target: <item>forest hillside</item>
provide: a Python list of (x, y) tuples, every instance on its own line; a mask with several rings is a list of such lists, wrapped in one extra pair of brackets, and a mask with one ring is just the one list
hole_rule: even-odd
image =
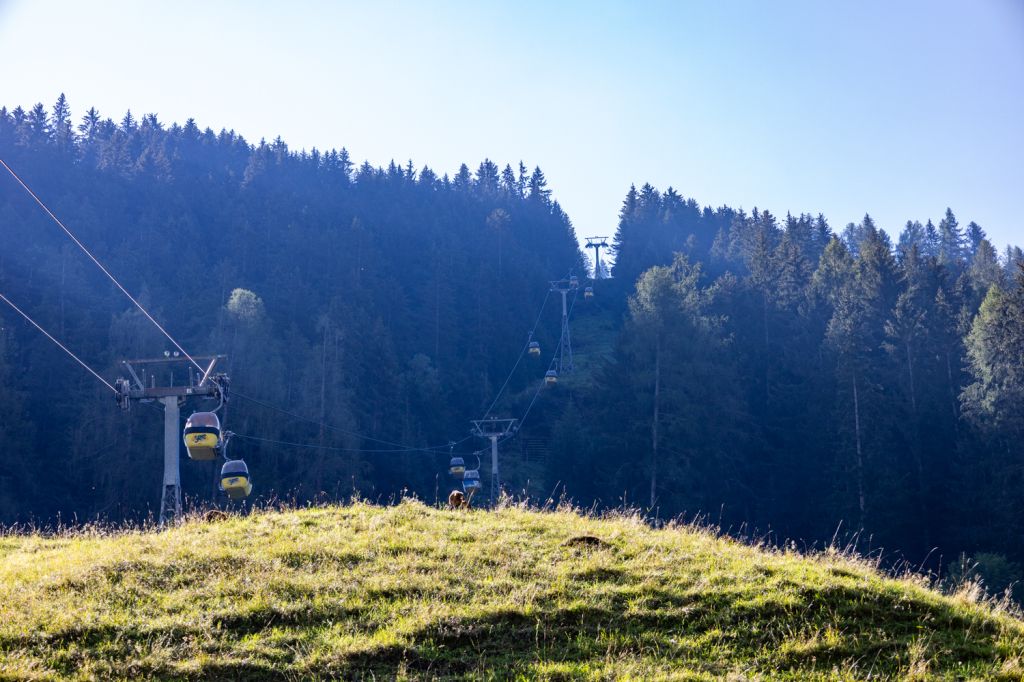
[[(431, 502), (447, 495), (449, 456), (474, 461), (486, 442), (469, 435), (470, 421), (486, 415), (521, 419), (519, 433), (500, 444), (504, 490), (532, 500), (566, 497), (588, 508), (641, 507), (655, 519), (702, 516), (733, 532), (822, 548), (838, 537), (866, 551), (944, 574), (968, 565), (996, 591), (1024, 578), (1024, 258), (1018, 246), (990, 244), (983, 227), (944, 207), (899, 226), (877, 226), (870, 215), (843, 227), (812, 211), (777, 216), (766, 210), (703, 206), (672, 188), (626, 188), (610, 255), (612, 277), (593, 280), (574, 228), (539, 167), (486, 160), (445, 173), (406, 160), (375, 168), (342, 150), (293, 150), (281, 138), (269, 142), (129, 112), (113, 120), (92, 109), (76, 116), (63, 96), (52, 106), (0, 108), (0, 156), (192, 355), (223, 353), (233, 395), (222, 416), (256, 483), (253, 500), (395, 499), (408, 490)], [(0, 522), (54, 524), (60, 519), (144, 520), (159, 505), (163, 416), (152, 404), (121, 412), (109, 390), (6, 305), (0, 323)], [(175, 349), (5, 171), (0, 171), (0, 291), (110, 382), (124, 374), (122, 360), (160, 356)], [(184, 461), (181, 473), (187, 506), (221, 504), (214, 464)], [(560, 301), (549, 282), (574, 276), (580, 281), (567, 305), (575, 367), (565, 365)], [(483, 454), (480, 477), (489, 483), (489, 456)], [(544, 375), (558, 367), (558, 383), (544, 384)]]

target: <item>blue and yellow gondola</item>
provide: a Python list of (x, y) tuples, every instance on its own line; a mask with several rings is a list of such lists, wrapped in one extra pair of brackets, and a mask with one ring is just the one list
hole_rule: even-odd
[(471, 498), (482, 486), (480, 479), (479, 470), (465, 470), (463, 481), (463, 490), (466, 495)]
[(198, 412), (191, 415), (186, 422), (184, 432), (184, 442), (191, 459), (201, 461), (210, 461), (217, 458), (222, 437), (219, 419), (215, 413), (209, 412)]
[(221, 469), (220, 488), (232, 500), (244, 499), (250, 495), (252, 490), (251, 480), (247, 466), (243, 460), (227, 460)]

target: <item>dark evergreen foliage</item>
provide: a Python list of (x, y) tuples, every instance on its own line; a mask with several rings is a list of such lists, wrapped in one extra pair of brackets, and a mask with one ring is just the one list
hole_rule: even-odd
[[(784, 225), (765, 211), (700, 210), (695, 203), (647, 186), (627, 192), (615, 244), (617, 288), (627, 292), (635, 281), (639, 297), (677, 253), (708, 266), (695, 285), (721, 321), (716, 333), (729, 352), (701, 351), (700, 360), (676, 355), (701, 338), (690, 329), (661, 349), (661, 395), (689, 395), (659, 417), (659, 434), (666, 434), (681, 414), (712, 425), (709, 431), (676, 432), (674, 456), (652, 442), (653, 412), (636, 393), (627, 391), (629, 377), (651, 392), (655, 384), (650, 368), (659, 350), (641, 322), (648, 317), (632, 307), (617, 352), (598, 384), (592, 441), (608, 443), (608, 463), (630, 461), (634, 466), (603, 484), (619, 497), (645, 501), (657, 453), (656, 501), (664, 514), (699, 510), (721, 516), (727, 525), (749, 524), (788, 537), (828, 540), (839, 527), (865, 530), (874, 545), (896, 548), (919, 561), (934, 548), (930, 561), (992, 549), (1020, 558), (1024, 540), (1024, 494), (1019, 407), (1024, 401), (1019, 293), (1003, 293), (1012, 280), (1006, 273), (1021, 256), (1014, 246), (1000, 260), (981, 227), (971, 222), (965, 235), (949, 208), (938, 226), (908, 221), (896, 247), (868, 216), (834, 236), (823, 216), (787, 216)], [(658, 303), (663, 310), (687, 309), (686, 297), (679, 293)], [(702, 378), (694, 374), (704, 361), (713, 366)], [(694, 469), (691, 464), (695, 450), (705, 469)], [(627, 352), (646, 342), (644, 353)]]
[[(535, 317), (550, 279), (581, 265), (582, 259), (569, 218), (551, 198), (541, 169), (535, 168), (528, 185), (486, 159), (472, 175), (465, 164), (452, 181), (410, 164), (355, 168), (346, 150), (294, 152), (281, 139), (252, 145), (231, 131), (200, 130), (193, 119), (167, 127), (154, 116), (126, 114), (118, 124), (90, 109), (75, 128), (63, 96), (50, 114), (40, 104), (26, 114), (0, 111), (0, 157), (7, 161), (191, 353), (226, 352), (234, 390), (339, 429), (321, 428), (236, 399), (228, 406), (228, 428), (262, 438), (354, 449), (387, 449), (378, 440), (424, 447), (461, 438), (491, 400), (526, 339), (525, 320)], [(160, 473), (160, 414), (144, 407), (121, 416), (104, 388), (6, 307), (0, 314), (0, 453), (0, 513), (3, 521), (54, 518), (56, 514), (136, 516), (151, 508)], [(72, 244), (5, 172), (0, 182), (0, 289), (109, 378), (118, 377), (123, 358), (153, 357), (172, 347)], [(430, 495), (447, 452), (384, 454), (321, 451), (237, 442), (251, 460), (263, 493), (309, 498), (320, 492), (386, 497), (408, 487)], [(210, 465), (184, 465), (185, 488), (200, 497), (213, 496)], [(511, 390), (522, 390), (533, 377), (523, 372), (512, 378)], [(555, 329), (541, 328), (538, 338), (550, 349)]]
[[(824, 216), (705, 208), (675, 191), (644, 185), (626, 194), (614, 243), (614, 279), (595, 283), (597, 298), (574, 309), (581, 370), (551, 390), (534, 393), (543, 369), (525, 359), (512, 375), (498, 413), (530, 417), (518, 438), (505, 444), (508, 489), (544, 497), (562, 492), (583, 504), (645, 506), (664, 516), (702, 513), (728, 526), (826, 544), (839, 529), (916, 559), (948, 563), (961, 553), (995, 552), (1024, 561), (1024, 372), (1022, 250), (1012, 246), (1001, 256), (973, 221), (964, 228), (948, 208), (938, 225), (908, 221), (895, 245), (868, 215), (835, 234)], [(425, 446), (465, 436), (469, 419), (480, 416), (513, 366), (551, 280), (584, 266), (572, 226), (540, 170), (483, 160), (473, 173), (465, 163), (451, 177), (408, 163), (358, 167), (344, 150), (294, 152), (280, 139), (251, 144), (236, 134), (126, 114), (118, 124), (90, 108), (76, 126), (63, 96), (53, 108), (0, 110), (0, 153), (193, 353), (227, 352), (235, 389), (313, 420), (305, 423), (239, 399), (227, 408), (230, 429), (250, 436), (333, 448), (386, 449), (382, 441)], [(161, 456), (159, 414), (144, 408), (122, 416), (99, 384), (5, 308), (0, 317), (0, 520), (52, 519), (57, 515), (136, 517), (155, 502)], [(11, 180), (0, 178), (0, 288), (110, 378), (123, 358), (160, 354), (168, 343), (65, 238)], [(305, 499), (353, 493), (386, 497), (407, 487), (430, 500), (441, 487), (447, 452), (348, 452), (247, 441), (243, 447), (264, 493)], [(183, 470), (187, 491), (213, 500), (212, 471), (191, 464)], [(546, 357), (557, 346), (558, 312), (551, 307), (537, 330)]]

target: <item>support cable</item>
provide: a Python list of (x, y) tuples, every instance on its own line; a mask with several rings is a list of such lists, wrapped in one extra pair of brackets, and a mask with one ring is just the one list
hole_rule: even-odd
[(0, 292), (0, 298), (17, 312), (38, 330), (64, 351), (73, 359), (107, 387), (115, 393), (119, 391), (76, 355), (63, 344), (50, 334), (5, 296)]
[[(522, 417), (519, 421), (519, 427), (520, 429), (533, 408), (539, 396), (545, 385), (545, 380), (542, 379), (531, 401)], [(573, 298), (567, 313), (566, 318), (570, 318), (576, 302), (578, 293), (573, 295)], [(553, 369), (555, 362), (558, 357), (558, 348), (555, 352), (549, 365), (549, 369)], [(563, 340), (559, 340), (559, 349)]]
[(22, 187), (68, 236), (109, 278), (131, 301), (164, 335), (190, 362), (198, 368), (200, 372), (204, 372), (204, 368), (195, 361), (184, 349), (127, 290), (77, 238), (10, 167), (4, 160), (0, 158), (0, 163)]
[(236, 433), (232, 432), (233, 437), (241, 438), (241, 439), (286, 446), (341, 452), (356, 453), (398, 454), (412, 452), (424, 452), (427, 454), (437, 454), (436, 452), (425, 450), (421, 448), (379, 449), (351, 448), (318, 445), (278, 440)]
[[(435, 454), (439, 451), (452, 448), (472, 438), (471, 434), (459, 440), (441, 445), (417, 447), (371, 437), (334, 426), (318, 420), (303, 416), (233, 390), (232, 395), (296, 419), (357, 438), (394, 447), (396, 449), (365, 449), (336, 447), (280, 441), (236, 434), (241, 438), (297, 447), (306, 447), (316, 449), (362, 453), (431, 452)], [(546, 293), (539, 311), (529, 335), (529, 339), (523, 347), (513, 367), (484, 415), (484, 420), (488, 417), (499, 400), (527, 351), (541, 319), (551, 292), (550, 288)], [(536, 393), (530, 407), (530, 409), (537, 398)], [(574, 295), (573, 304), (576, 300)]]
[[(303, 416), (232, 390), (231, 395), (281, 413), (298, 420), (303, 421), (361, 439), (398, 448), (395, 452), (423, 451), (431, 452), (451, 448), (450, 442), (442, 445), (418, 447), (371, 437), (351, 431), (314, 419)], [(470, 439), (473, 435), (469, 435), (454, 443), (457, 445)], [(381, 450), (373, 450), (379, 452)]]
[(522, 348), (520, 353), (514, 365), (494, 399), (484, 414), (483, 419), (487, 419), (493, 409), (497, 403), (529, 348), (529, 345), (532, 340), (541, 319), (551, 292), (549, 288), (542, 303), (539, 313), (529, 334), (529, 338)]
[[(532, 341), (543, 315), (548, 300), (552, 291), (550, 287), (547, 290), (540, 309), (533, 325), (529, 333), (529, 337), (526, 343), (523, 347), (512, 369), (506, 378), (498, 393), (484, 414), (483, 418), (487, 419), (503, 393), (515, 371), (520, 363), (522, 358), (529, 348), (530, 341)], [(571, 268), (564, 278), (568, 278), (572, 273)], [(562, 344), (560, 339), (559, 344)]]

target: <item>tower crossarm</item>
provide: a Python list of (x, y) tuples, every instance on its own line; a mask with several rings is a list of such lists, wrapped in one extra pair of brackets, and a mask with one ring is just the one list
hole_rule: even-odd
[(502, 437), (514, 433), (517, 428), (519, 419), (486, 419), (484, 420), (472, 420), (473, 427), (472, 431), (473, 435), (483, 438)]

